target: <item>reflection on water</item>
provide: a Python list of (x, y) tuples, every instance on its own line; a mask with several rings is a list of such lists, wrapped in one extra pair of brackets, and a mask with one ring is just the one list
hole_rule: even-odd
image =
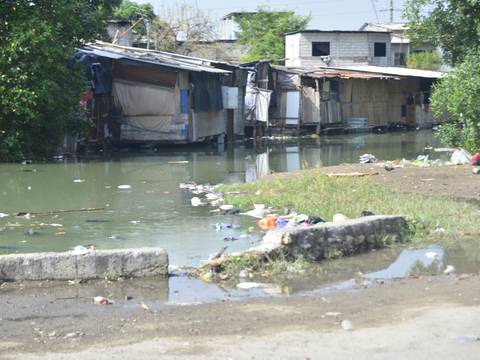
[[(424, 147), (439, 145), (430, 131), (378, 135), (371, 134), (325, 137), (315, 140), (306, 139), (272, 143), (265, 142), (258, 144), (242, 143), (226, 147), (223, 151), (207, 146), (162, 148), (155, 152), (117, 155), (104, 159), (78, 159), (61, 162), (25, 165), (17, 164), (0, 164), (0, 213), (41, 212), (87, 208), (105, 208), (98, 212), (77, 212), (22, 218), (12, 216), (0, 218), (0, 252), (64, 251), (79, 245), (93, 244), (98, 248), (118, 248), (148, 246), (158, 246), (167, 249), (172, 263), (197, 263), (226, 245), (223, 239), (227, 236), (241, 237), (238, 241), (227, 243), (231, 252), (251, 247), (258, 240), (259, 235), (247, 236), (246, 229), (254, 224), (254, 220), (244, 217), (223, 217), (210, 214), (210, 207), (190, 207), (190, 195), (177, 187), (180, 182), (193, 181), (200, 183), (230, 183), (256, 180), (272, 172), (293, 171), (301, 169), (357, 161), (362, 153), (373, 153), (379, 159), (413, 158), (424, 152)], [(213, 225), (218, 222), (239, 224), (240, 228), (216, 232)], [(131, 189), (119, 189), (118, 185), (130, 185)]]

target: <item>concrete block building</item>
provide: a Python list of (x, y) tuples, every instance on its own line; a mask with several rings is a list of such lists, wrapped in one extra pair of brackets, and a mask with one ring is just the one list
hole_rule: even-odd
[(364, 31), (333, 31), (311, 30), (302, 30), (294, 32), (287, 33), (285, 37), (285, 46), (286, 55), (285, 66), (292, 67), (310, 68), (322, 66), (340, 67), (347, 66), (393, 66), (394, 62), (391, 47), (391, 39), (390, 32)]

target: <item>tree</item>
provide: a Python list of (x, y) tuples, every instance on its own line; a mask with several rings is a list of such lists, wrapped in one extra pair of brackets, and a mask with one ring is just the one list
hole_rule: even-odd
[(74, 119), (78, 108), (78, 101), (81, 93), (85, 88), (85, 83), (82, 77), (82, 70), (71, 63), (75, 49), (105, 33), (106, 21), (114, 6), (118, 6), (119, 0), (5, 0), (0, 3), (0, 69), (0, 161), (11, 160), (28, 157), (44, 157), (56, 151), (70, 120)]
[(215, 24), (209, 16), (195, 5), (190, 5), (185, 2), (181, 2), (176, 4), (173, 8), (164, 8), (152, 24), (151, 36), (155, 49), (187, 55), (193, 51), (198, 43), (213, 41), (215, 38)]
[(432, 109), (435, 115), (443, 121), (438, 135), (446, 145), (463, 147), (471, 151), (480, 151), (480, 134), (479, 130), (480, 108), (480, 62), (477, 58), (480, 54), (480, 2), (471, 0), (408, 0), (406, 7), (405, 14), (409, 21), (410, 31), (409, 35), (415, 43), (429, 42), (442, 48), (445, 60), (456, 67), (434, 86), (431, 98)]
[(246, 61), (269, 60), (279, 60), (285, 58), (285, 46), (284, 33), (291, 32), (303, 29), (307, 26), (310, 20), (310, 16), (301, 16), (297, 15), (292, 11), (273, 11), (265, 7), (260, 7), (256, 13), (242, 13), (234, 17), (240, 28), (238, 34), (240, 43), (248, 46), (249, 50), (247, 55), (244, 60)]
[(424, 52), (419, 52), (411, 53), (408, 55), (406, 63), (408, 68), (427, 70), (431, 70), (438, 71), (442, 65), (442, 59), (439, 53), (435, 51), (426, 51)]
[(115, 9), (113, 15), (114, 19), (119, 20), (128, 20), (134, 22), (132, 23), (138, 22), (132, 31), (135, 37), (138, 39), (143, 36), (147, 35), (147, 22), (152, 22), (156, 16), (153, 9), (152, 5), (148, 3), (146, 4), (139, 4), (133, 1), (125, 0)]
[(409, 36), (415, 44), (426, 42), (438, 47), (442, 48), (445, 60), (452, 65), (461, 62), (463, 58), (467, 53), (469, 49), (478, 48), (480, 44), (480, 1), (466, 0), (408, 0), (405, 8), (404, 15), (409, 21)]
[(439, 133), (440, 138), (448, 145), (457, 147), (461, 147), (473, 152), (480, 151), (480, 52), (473, 51), (464, 57), (464, 61), (456, 67), (454, 71), (450, 73), (443, 79), (435, 85), (431, 103), (432, 110), (438, 118), (447, 118), (446, 122), (440, 126)]

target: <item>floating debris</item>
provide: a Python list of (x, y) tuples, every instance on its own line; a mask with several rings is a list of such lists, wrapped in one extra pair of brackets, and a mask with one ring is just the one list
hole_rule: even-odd
[(119, 189), (124, 190), (131, 189), (131, 185), (120, 185), (116, 187)]
[(0, 218), (8, 217), (10, 215), (5, 213), (0, 212)]
[(74, 179), (73, 182), (76, 183), (83, 183), (86, 181), (83, 179)]

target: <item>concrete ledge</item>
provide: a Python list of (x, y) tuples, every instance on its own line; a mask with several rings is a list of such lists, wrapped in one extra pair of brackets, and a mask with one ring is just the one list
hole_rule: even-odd
[(250, 250), (256, 252), (274, 255), (280, 253), (290, 258), (302, 258), (313, 261), (351, 255), (383, 247), (389, 243), (404, 241), (408, 230), (407, 222), (403, 216), (369, 216), (337, 223), (325, 223), (309, 227), (269, 231), (265, 236), (259, 246)]
[(0, 280), (7, 281), (37, 280), (97, 279), (102, 278), (116, 279), (120, 277), (141, 277), (159, 275), (168, 277), (168, 256), (165, 250), (158, 248), (141, 248), (137, 249), (97, 250), (81, 255), (72, 252), (50, 253), (12, 254), (0, 256)]

